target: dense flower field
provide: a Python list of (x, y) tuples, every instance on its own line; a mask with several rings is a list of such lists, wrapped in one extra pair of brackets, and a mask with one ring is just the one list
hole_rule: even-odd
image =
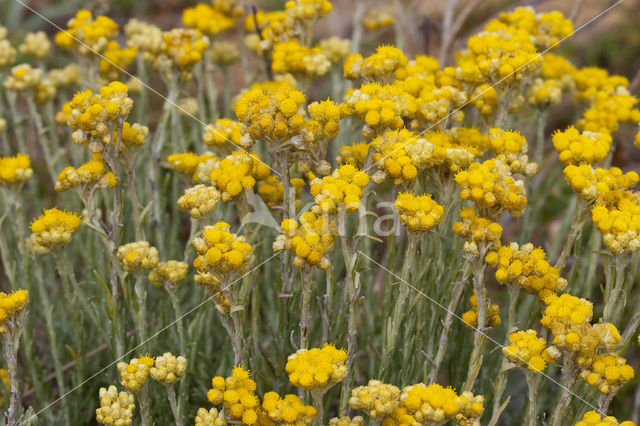
[[(1, 391), (2, 425), (49, 425), (321, 425), (633, 425), (640, 414), (640, 396), (634, 369), (638, 365), (640, 211), (639, 174), (615, 166), (614, 153), (621, 147), (638, 148), (640, 113), (626, 77), (573, 62), (558, 50), (580, 29), (573, 16), (518, 7), (496, 14), (467, 39), (455, 39), (474, 2), (449, 1), (444, 9), (439, 57), (407, 54), (402, 27), (413, 18), (411, 1), (401, 0), (396, 9), (357, 4), (349, 38), (318, 36), (315, 26), (341, 12), (326, 0), (288, 0), (278, 11), (238, 0), (217, 0), (184, 7), (181, 28), (166, 29), (135, 18), (122, 23), (82, 8), (62, 28), (24, 4), (48, 29), (16, 37), (0, 26), (0, 284), (0, 329), (4, 350)], [(376, 43), (376, 30), (396, 27), (396, 45)], [(562, 110), (574, 121), (555, 129), (552, 117)]]

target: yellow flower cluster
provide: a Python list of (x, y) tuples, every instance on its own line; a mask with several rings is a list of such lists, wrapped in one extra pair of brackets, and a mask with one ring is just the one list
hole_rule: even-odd
[(471, 102), (478, 110), (483, 116), (488, 116), (493, 114), (496, 105), (498, 101), (498, 94), (495, 88), (486, 83), (480, 85), (475, 89), (471, 95)]
[(529, 104), (539, 109), (546, 109), (551, 105), (559, 103), (562, 97), (562, 89), (559, 85), (556, 80), (548, 79), (536, 78), (530, 87), (527, 92), (527, 100)]
[(554, 147), (558, 151), (560, 161), (566, 165), (570, 164), (595, 163), (602, 161), (609, 152), (612, 139), (608, 134), (587, 132), (587, 131), (580, 133), (575, 127), (571, 126), (565, 130), (555, 132), (552, 139)]
[(117, 367), (121, 377), (121, 383), (125, 388), (134, 393), (140, 390), (147, 382), (150, 370), (154, 365), (154, 359), (149, 356), (142, 356), (139, 358), (132, 358), (129, 363), (123, 362), (118, 362)]
[(433, 201), (430, 194), (417, 196), (412, 193), (400, 193), (397, 198), (394, 204), (400, 214), (400, 221), (405, 224), (410, 231), (417, 232), (425, 232), (429, 230), (440, 222), (444, 214), (444, 206), (440, 205)]
[(203, 217), (215, 209), (221, 197), (221, 195), (215, 187), (199, 184), (186, 189), (184, 194), (176, 202), (181, 211), (188, 211), (191, 216), (196, 219)]
[(155, 268), (158, 264), (158, 250), (154, 247), (149, 245), (148, 241), (136, 241), (118, 247), (117, 254), (118, 259), (122, 262), (123, 267), (127, 272), (138, 273)]
[(51, 43), (48, 37), (44, 31), (37, 31), (37, 32), (26, 33), (23, 43), (18, 46), (18, 51), (22, 54), (32, 55), (38, 58), (44, 58), (49, 52), (51, 47)]
[(70, 166), (64, 168), (59, 174), (55, 186), (55, 190), (59, 192), (64, 192), (72, 188), (79, 188), (80, 191), (87, 192), (97, 188), (101, 189), (114, 187), (117, 184), (115, 175), (111, 171), (107, 171), (106, 166), (100, 155), (94, 155), (97, 159), (91, 160), (77, 168)]
[(279, 394), (275, 392), (266, 392), (263, 397), (262, 408), (269, 418), (275, 425), (288, 426), (298, 426), (311, 424), (317, 414), (317, 410), (312, 406), (304, 405), (303, 401), (296, 395), (289, 394), (281, 398)]
[(103, 78), (113, 80), (119, 78), (122, 73), (133, 63), (138, 53), (136, 47), (121, 47), (116, 41), (110, 41), (107, 45), (99, 65), (100, 74)]
[[(478, 306), (476, 293), (474, 293), (469, 299), (471, 306), (471, 310), (464, 312), (462, 316), (462, 319), (468, 327), (475, 329), (478, 325)], [(486, 308), (486, 327), (497, 327), (501, 324), (500, 313), (500, 307), (496, 304), (492, 304), (487, 301)]]
[(535, 330), (513, 332), (509, 336), (509, 346), (502, 348), (504, 356), (510, 361), (536, 373), (543, 371), (549, 363), (553, 363), (562, 355), (556, 347), (552, 346), (547, 347), (546, 340), (538, 336)]
[(155, 60), (160, 50), (163, 40), (163, 32), (158, 26), (135, 19), (130, 19), (125, 26), (124, 31), (127, 38), (127, 45), (136, 49), (141, 55), (144, 61), (151, 62)]
[(33, 171), (30, 166), (30, 157), (25, 154), (19, 153), (14, 156), (0, 156), (0, 183), (11, 184), (19, 184), (29, 179), (33, 175)]
[(210, 177), (212, 183), (220, 192), (223, 201), (229, 201), (237, 197), (246, 189), (252, 189), (255, 185), (257, 181), (263, 181), (269, 176), (270, 170), (268, 166), (261, 161), (254, 153), (248, 154), (243, 151), (236, 151), (217, 163), (211, 172)]
[(626, 87), (619, 87), (614, 93), (601, 91), (596, 93), (592, 100), (589, 108), (584, 112), (583, 117), (577, 121), (577, 126), (582, 129), (588, 131), (602, 133), (612, 133), (618, 130), (620, 122), (632, 121), (636, 123), (640, 123), (640, 110), (632, 108), (638, 101), (636, 97), (630, 95)]
[(368, 83), (361, 86), (359, 89), (347, 92), (346, 101), (348, 108), (348, 112), (355, 114), (365, 121), (366, 125), (362, 131), (363, 137), (370, 139), (381, 134), (386, 130), (400, 129), (404, 127), (403, 117), (413, 117), (417, 110), (417, 104), (414, 98), (406, 93), (405, 91), (394, 86), (386, 85), (382, 86), (378, 83)]
[(70, 103), (63, 105), (63, 111), (68, 118), (66, 123), (74, 130), (72, 137), (74, 143), (88, 146), (92, 152), (102, 152), (104, 145), (110, 143), (117, 123), (129, 114), (133, 106), (133, 101), (128, 95), (128, 85), (118, 81), (114, 81), (100, 88), (99, 94), (95, 94), (90, 90), (76, 93)]
[(194, 282), (199, 285), (203, 286), (213, 300), (217, 310), (222, 314), (228, 315), (230, 310), (230, 302), (223, 290), (220, 280), (210, 273), (205, 272), (203, 273), (198, 273), (194, 275)]
[(207, 397), (210, 402), (215, 405), (223, 404), (225, 412), (231, 420), (242, 421), (243, 424), (252, 425), (257, 423), (260, 412), (260, 402), (255, 393), (256, 388), (256, 384), (250, 377), (250, 372), (241, 366), (235, 366), (232, 371), (232, 375), (226, 378), (217, 376), (212, 379), (212, 388), (207, 392)]
[(327, 73), (331, 67), (331, 63), (323, 53), (321, 47), (309, 47), (301, 44), (296, 40), (290, 40), (274, 44), (272, 55), (272, 68), (274, 72), (281, 74), (290, 73), (296, 76), (318, 77)]
[(329, 426), (364, 426), (364, 418), (361, 416), (356, 416), (352, 418), (348, 416), (344, 416), (338, 417), (331, 418), (329, 422)]
[(30, 228), (34, 235), (38, 244), (50, 250), (61, 247), (67, 244), (71, 241), (72, 236), (80, 225), (82, 220), (76, 213), (63, 211), (59, 210), (55, 207), (51, 209), (45, 209), (41, 215), (31, 223)]
[(157, 357), (153, 366), (150, 368), (149, 373), (152, 379), (166, 386), (174, 384), (184, 376), (186, 371), (187, 361), (183, 356), (175, 357), (171, 352), (166, 352), (161, 356)]
[(573, 25), (571, 21), (563, 16), (562, 12), (556, 11), (536, 14), (532, 7), (518, 7), (514, 11), (507, 13), (500, 13), (498, 18), (487, 25), (487, 30), (502, 28), (505, 24), (511, 26), (509, 30), (514, 31), (519, 28), (525, 30), (529, 33), (537, 47), (541, 49), (552, 47), (562, 39), (571, 35), (573, 31)]
[(395, 22), (393, 8), (389, 6), (382, 8), (378, 8), (372, 7), (367, 9), (363, 15), (361, 21), (361, 25), (370, 30), (376, 30), (380, 29), (384, 27), (392, 27)]
[(639, 175), (634, 170), (623, 174), (622, 170), (616, 167), (604, 168), (594, 168), (587, 164), (582, 164), (578, 166), (572, 164), (565, 167), (563, 171), (566, 180), (577, 195), (589, 202), (603, 202), (619, 194), (619, 190), (623, 190), (632, 188), (637, 184), (640, 179)]
[[(258, 186), (257, 193), (270, 209), (282, 205), (284, 188), (282, 182), (275, 176), (271, 175), (262, 183)], [(297, 208), (301, 202), (299, 198), (305, 185), (305, 181), (300, 178), (292, 178), (289, 182), (292, 188), (293, 186), (296, 199), (295, 203)]]
[(213, 36), (225, 31), (234, 27), (234, 20), (221, 11), (211, 5), (204, 3), (198, 3), (196, 6), (184, 9), (182, 13), (182, 21), (185, 26), (192, 28), (204, 34)]
[[(493, 21), (486, 26), (484, 31), (470, 37), (467, 42), (468, 49), (461, 52), (457, 58), (456, 69), (456, 77), (467, 84), (482, 84), (487, 83), (493, 86), (496, 82), (500, 81), (507, 85), (519, 84), (524, 77), (532, 73), (540, 66), (541, 56), (532, 42), (530, 35), (523, 31), (518, 31), (516, 26), (498, 25)], [(495, 28), (499, 26), (503, 28)]]
[(38, 68), (32, 68), (28, 63), (25, 63), (12, 67), (11, 74), (3, 81), (3, 87), (8, 90), (17, 91), (23, 91), (35, 89), (40, 83), (42, 79), (42, 70)]
[[(327, 0), (292, 0), (285, 3), (285, 10), (281, 11), (262, 13), (258, 20), (258, 25), (268, 24), (262, 31), (262, 38), (269, 42), (280, 42), (298, 38), (312, 33), (314, 24), (319, 19), (327, 15), (332, 9), (332, 4)], [(253, 17), (249, 16), (246, 21), (245, 26), (246, 30), (254, 30)]]
[[(314, 142), (325, 142), (336, 138), (340, 129), (338, 122), (344, 117), (345, 113), (344, 109), (338, 104), (328, 99), (327, 100), (313, 103), (308, 106), (308, 110), (310, 119), (306, 121), (305, 126), (307, 133), (304, 138), (308, 145)], [(310, 150), (315, 147), (307, 146)], [(324, 147), (322, 152), (327, 151)]]
[(100, 407), (96, 409), (96, 419), (97, 423), (112, 426), (127, 426), (132, 424), (133, 417), (133, 413), (135, 409), (134, 396), (128, 392), (122, 391), (118, 393), (117, 388), (111, 384), (108, 389), (103, 387), (99, 391)]
[(619, 356), (615, 353), (607, 353), (605, 354), (596, 355), (589, 366), (583, 369), (580, 373), (581, 377), (590, 385), (598, 389), (601, 394), (608, 394), (611, 392), (615, 392), (623, 385), (635, 377), (634, 368), (627, 364), (625, 359)]
[[(400, 399), (403, 407), (407, 410), (407, 414), (413, 417), (418, 424), (439, 424), (454, 418), (460, 414), (467, 418), (479, 418), (484, 411), (484, 396), (475, 396), (469, 392), (463, 392), (460, 396), (450, 387), (445, 388), (435, 382), (427, 386), (422, 383), (413, 385), (408, 386), (403, 389)], [(404, 424), (414, 424), (412, 423), (401, 423)]]
[(215, 124), (209, 125), (205, 129), (203, 135), (203, 140), (206, 145), (216, 147), (224, 152), (229, 148), (229, 141), (234, 145), (247, 149), (251, 148), (253, 141), (249, 141), (252, 143), (246, 143), (243, 138), (242, 124), (227, 118), (220, 118), (215, 121)]
[(395, 79), (404, 79), (407, 75), (406, 67), (409, 62), (401, 50), (393, 46), (385, 45), (377, 46), (376, 52), (365, 58), (357, 52), (347, 57), (344, 66), (344, 77), (351, 80), (360, 79), (369, 82), (375, 81), (388, 83)]
[(158, 59), (160, 64), (168, 63), (170, 67), (175, 69), (184, 75), (188, 75), (191, 70), (196, 63), (200, 62), (208, 47), (208, 42), (197, 34), (195, 30), (178, 28), (170, 31), (162, 32), (162, 42), (160, 46), (160, 55)]
[(320, 389), (326, 389), (341, 381), (345, 378), (347, 371), (345, 363), (348, 355), (344, 349), (338, 349), (332, 344), (325, 343), (323, 348), (301, 349), (289, 356), (285, 369), (289, 376), (289, 380), (293, 385), (302, 387), (309, 391)]
[(537, 294), (541, 301), (549, 295), (563, 291), (567, 285), (567, 280), (560, 276), (560, 270), (550, 265), (542, 248), (535, 248), (530, 242), (521, 246), (514, 242), (508, 246), (504, 245), (499, 247), (496, 251), (490, 251), (485, 257), (486, 263), (493, 267), (497, 268), (495, 275), (497, 281), (501, 284), (507, 283), (517, 285), (529, 293)]
[(56, 33), (54, 40), (57, 45), (65, 49), (73, 51), (82, 55), (89, 55), (95, 52), (101, 53), (106, 47), (109, 41), (114, 40), (118, 34), (118, 26), (116, 22), (105, 16), (99, 16), (94, 19), (90, 11), (83, 9), (79, 9), (74, 18), (70, 19), (65, 30)]
[(605, 245), (614, 253), (623, 253), (632, 252), (640, 249), (640, 203), (635, 193), (624, 192), (620, 198), (612, 205), (607, 205), (599, 204), (593, 207), (592, 212), (592, 218), (594, 226), (602, 233)]
[[(122, 128), (122, 135), (119, 148), (119, 157), (124, 160), (131, 161), (137, 152), (139, 148), (145, 144), (149, 131), (148, 127), (137, 123), (131, 124), (125, 121)], [(114, 139), (117, 140), (117, 133)]]
[(345, 145), (340, 148), (339, 154), (336, 158), (336, 163), (340, 165), (347, 164), (351, 164), (355, 166), (360, 168), (364, 167), (367, 156), (369, 152), (370, 144), (366, 142), (361, 142), (351, 145)]
[(327, 269), (331, 265), (327, 255), (333, 250), (334, 244), (335, 226), (333, 221), (328, 221), (325, 217), (321, 216), (316, 217), (314, 213), (307, 211), (301, 215), (299, 224), (295, 219), (284, 219), (281, 224), (283, 234), (278, 236), (273, 244), (273, 250), (277, 252), (285, 250), (291, 250), (295, 255), (293, 262), (295, 266), (301, 268), (307, 266), (311, 267), (316, 266), (322, 269)]
[(429, 143), (423, 138), (418, 138), (418, 133), (403, 129), (391, 131), (385, 131), (383, 135), (376, 137), (371, 143), (376, 152), (373, 156), (373, 160), (384, 168), (385, 178), (388, 174), (394, 185), (401, 185), (415, 179), (418, 174), (418, 169), (413, 160), (421, 165), (426, 163), (425, 158), (434, 152), (433, 148), (429, 153), (429, 147), (424, 147)]
[(219, 412), (216, 408), (212, 408), (208, 410), (204, 408), (199, 408), (196, 415), (195, 420), (195, 426), (227, 426), (226, 420), (222, 411)]
[(0, 333), (7, 333), (14, 326), (13, 322), (23, 313), (28, 303), (29, 297), (28, 291), (23, 289), (19, 289), (8, 294), (0, 291)]
[(351, 396), (348, 402), (351, 408), (366, 411), (371, 419), (382, 419), (390, 415), (395, 408), (400, 404), (399, 400), (401, 392), (399, 388), (393, 385), (384, 383), (378, 380), (369, 380), (367, 385), (354, 388), (351, 393)]
[(335, 169), (332, 174), (321, 179), (317, 177), (310, 182), (310, 192), (314, 199), (315, 203), (311, 211), (317, 215), (326, 214), (334, 214), (340, 211), (346, 211), (351, 212), (356, 211), (360, 207), (362, 194), (364, 188), (369, 182), (369, 177), (367, 173), (357, 169), (354, 165), (347, 164)]
[(199, 155), (192, 152), (185, 152), (183, 153), (179, 153), (168, 155), (167, 160), (170, 168), (175, 171), (183, 175), (189, 179), (195, 181), (195, 174), (199, 165), (209, 160), (217, 158), (213, 154), (207, 153)]
[(325, 56), (332, 64), (336, 64), (340, 62), (348, 56), (350, 49), (350, 39), (343, 39), (336, 36), (331, 36), (320, 41), (319, 45), (322, 50), (322, 52)]
[(575, 426), (635, 426), (635, 423), (631, 421), (624, 421), (620, 422), (614, 417), (610, 416), (602, 417), (595, 409), (584, 414), (581, 420), (576, 423)]
[(463, 200), (470, 200), (474, 202), (483, 216), (491, 217), (498, 214), (506, 209), (511, 215), (518, 217), (522, 215), (527, 204), (523, 181), (514, 179), (511, 174), (510, 168), (503, 162), (496, 158), (487, 160), (482, 163), (473, 162), (467, 169), (455, 174), (455, 181), (461, 189), (460, 196)]
[(492, 151), (497, 154), (497, 159), (508, 165), (512, 173), (518, 173), (528, 177), (532, 176), (538, 172), (538, 164), (530, 162), (527, 154), (528, 146), (526, 139), (518, 131), (506, 131), (496, 128), (492, 128), (489, 132), (489, 143)]
[(246, 271), (253, 257), (253, 248), (240, 236), (229, 232), (230, 226), (224, 222), (219, 222), (212, 226), (206, 226), (202, 232), (202, 236), (194, 239), (193, 244), (199, 256), (194, 261), (194, 266), (199, 273), (205, 273), (210, 272), (215, 274), (221, 279), (228, 274), (240, 274)]
[(578, 364), (583, 367), (589, 365), (595, 356), (597, 349), (602, 348), (610, 350), (616, 347), (621, 342), (621, 337), (614, 325), (609, 323), (589, 324), (593, 314), (593, 304), (587, 300), (578, 298), (566, 293), (559, 296), (550, 294), (544, 301), (546, 308), (540, 323), (545, 327), (550, 330), (554, 337), (553, 345), (560, 349), (576, 353)]
[(164, 284), (175, 285), (186, 278), (188, 271), (188, 265), (184, 262), (174, 260), (170, 260), (165, 262), (159, 262), (156, 267), (151, 270), (148, 275), (148, 278), (151, 283), (157, 286), (161, 286)]
[(299, 133), (305, 121), (306, 113), (303, 108), (306, 98), (304, 94), (296, 89), (294, 85), (286, 80), (272, 87), (256, 88), (247, 91), (236, 101), (235, 112), (240, 121), (246, 125), (248, 135), (255, 140), (263, 139), (271, 143), (284, 142)]
[(453, 232), (466, 239), (464, 247), (464, 252), (471, 255), (477, 255), (481, 251), (494, 249), (500, 246), (500, 239), (503, 228), (497, 223), (483, 217), (478, 216), (475, 208), (461, 208), (460, 213), (461, 222), (454, 223), (453, 228)]
[(71, 63), (62, 68), (58, 68), (50, 69), (47, 74), (47, 77), (55, 87), (59, 88), (64, 87), (79, 86), (81, 83), (81, 69), (79, 65), (74, 63)]

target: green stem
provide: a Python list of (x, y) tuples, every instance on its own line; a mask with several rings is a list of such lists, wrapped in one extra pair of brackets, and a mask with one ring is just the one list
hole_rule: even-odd
[(536, 395), (538, 384), (537, 376), (533, 372), (527, 371), (525, 373), (528, 389), (528, 413), (527, 426), (534, 426), (537, 424), (536, 419), (537, 415), (536, 402), (537, 395)]
[(149, 396), (145, 385), (137, 391), (135, 395), (139, 403), (140, 413), (140, 421), (141, 426), (151, 426), (151, 420), (149, 406)]
[(483, 260), (484, 252), (477, 256), (472, 262), (474, 292), (476, 296), (478, 310), (477, 321), (477, 326), (474, 333), (473, 349), (470, 359), (467, 378), (463, 387), (463, 391), (471, 391), (479, 374), (480, 369), (483, 361), (483, 352), (485, 336), (486, 320), (486, 301), (484, 277), (484, 273), (486, 265)]
[(301, 271), (301, 282), (302, 286), (301, 303), (300, 328), (300, 349), (308, 349), (309, 327), (311, 316), (311, 306), (312, 287), (313, 283), (312, 278), (313, 271), (309, 268), (303, 268)]
[(143, 274), (135, 274), (135, 284), (134, 286), (136, 297), (135, 325), (139, 343), (143, 351), (145, 351), (148, 345), (146, 344), (147, 338), (147, 316), (146, 311), (147, 297), (146, 280)]
[(7, 331), (3, 336), (4, 349), (7, 366), (10, 385), (10, 398), (9, 407), (6, 416), (6, 426), (17, 426), (18, 412), (22, 406), (20, 388), (20, 382), (18, 373), (17, 360), (19, 345), (19, 339), (22, 332), (22, 320), (26, 311), (24, 310), (17, 317), (8, 319), (5, 324)]
[(387, 336), (383, 350), (382, 358), (379, 376), (384, 380), (388, 379), (387, 375), (390, 359), (394, 351), (401, 325), (404, 315), (406, 300), (409, 294), (409, 287), (408, 280), (412, 269), (416, 254), (417, 249), (418, 235), (412, 232), (408, 232), (408, 246), (406, 255), (401, 274), (401, 279), (399, 285), (399, 289), (392, 315), (387, 322), (386, 330)]
[(563, 419), (570, 402), (571, 402), (572, 388), (575, 383), (577, 376), (577, 370), (575, 366), (572, 354), (566, 354), (563, 357), (564, 363), (562, 369), (562, 391), (558, 402), (552, 416), (551, 423), (552, 426), (559, 426), (563, 424)]
[(622, 288), (625, 280), (626, 254), (616, 254), (615, 259), (615, 279), (612, 289), (610, 284), (611, 280), (607, 284), (604, 297), (605, 299), (605, 304), (603, 314), (603, 322), (614, 322), (614, 319), (618, 317), (620, 312), (624, 309), (626, 302), (625, 298), (620, 296), (624, 294)]
[(172, 385), (168, 385), (170, 386), (166, 386), (167, 393), (171, 408), (174, 418), (176, 426), (183, 426), (182, 418), (180, 411), (180, 407), (176, 399), (175, 391)]

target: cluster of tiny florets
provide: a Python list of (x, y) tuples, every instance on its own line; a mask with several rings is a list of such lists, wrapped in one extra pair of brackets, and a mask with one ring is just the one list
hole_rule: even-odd
[(193, 244), (197, 252), (198, 256), (194, 261), (194, 266), (199, 273), (205, 273), (210, 272), (219, 277), (223, 277), (231, 273), (243, 273), (248, 267), (253, 257), (253, 247), (245, 241), (244, 238), (230, 232), (230, 226), (224, 222), (219, 222), (212, 226), (206, 226), (202, 232), (202, 236), (193, 240)]
[(328, 269), (331, 264), (328, 258), (328, 254), (333, 250), (334, 244), (334, 239), (336, 231), (334, 222), (329, 220), (326, 216), (317, 216), (313, 213), (308, 211), (302, 214), (299, 222), (294, 219), (284, 219), (281, 224), (283, 234), (278, 236), (273, 244), (274, 251), (291, 250), (295, 256), (293, 261), (294, 265), (300, 268), (307, 266), (312, 267), (316, 266), (322, 269)]
[(158, 356), (155, 360), (154, 366), (150, 368), (149, 373), (152, 379), (159, 382), (164, 385), (173, 385), (185, 375), (187, 360), (182, 356), (175, 356), (169, 352), (165, 352), (162, 356)]
[(347, 352), (330, 344), (325, 344), (323, 348), (301, 349), (295, 353), (289, 356), (285, 369), (289, 376), (290, 382), (295, 386), (299, 386), (309, 390), (328, 388), (341, 381), (345, 378), (347, 371), (345, 363), (347, 358)]
[(536, 373), (543, 371), (549, 363), (552, 363), (561, 356), (560, 351), (553, 346), (547, 346), (546, 340), (538, 336), (535, 330), (513, 332), (509, 336), (509, 345), (502, 349), (504, 356), (510, 361)]
[(139, 358), (132, 358), (129, 363), (124, 362), (120, 362), (117, 364), (117, 368), (120, 374), (122, 386), (134, 393), (140, 390), (147, 382), (150, 371), (154, 364), (154, 359), (148, 356), (142, 356)]
[(135, 409), (134, 396), (128, 392), (122, 391), (118, 393), (117, 388), (112, 385), (107, 388), (100, 388), (99, 393), (100, 407), (96, 409), (96, 419), (97, 423), (104, 424), (110, 426), (127, 426), (132, 424), (133, 418), (133, 414)]
[(152, 269), (158, 265), (158, 250), (146, 241), (137, 241), (120, 246), (117, 251), (118, 258), (122, 263), (124, 269), (128, 272), (135, 273)]
[(425, 232), (431, 229), (441, 221), (444, 214), (444, 207), (434, 201), (429, 194), (417, 196), (412, 193), (400, 193), (394, 204), (400, 214), (400, 221), (405, 224), (410, 231), (415, 231)]

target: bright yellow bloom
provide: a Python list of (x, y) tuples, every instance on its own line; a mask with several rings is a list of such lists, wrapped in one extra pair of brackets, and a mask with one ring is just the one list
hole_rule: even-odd
[(410, 231), (417, 231), (426, 232), (441, 221), (444, 213), (444, 206), (440, 205), (433, 201), (430, 194), (417, 196), (412, 193), (400, 193), (397, 198), (394, 204), (400, 214), (400, 221), (405, 224)]
[(187, 360), (182, 356), (175, 356), (168, 351), (161, 356), (157, 357), (153, 366), (149, 371), (151, 378), (166, 386), (175, 384), (179, 380), (185, 375)]
[(132, 424), (134, 410), (135, 410), (134, 396), (128, 392), (122, 391), (118, 393), (117, 388), (112, 385), (107, 388), (99, 388), (100, 407), (96, 411), (96, 419), (97, 423), (104, 424), (110, 426), (127, 426)]
[(347, 358), (347, 351), (338, 348), (326, 342), (323, 348), (301, 349), (289, 356), (285, 369), (289, 376), (289, 380), (293, 385), (302, 387), (310, 391), (318, 389), (327, 389), (343, 380), (347, 372), (345, 363)]
[(138, 273), (155, 268), (158, 264), (158, 250), (154, 247), (149, 245), (148, 241), (137, 241), (120, 246), (117, 251), (117, 257), (122, 263), (123, 267), (127, 272)]
[(124, 362), (120, 362), (116, 365), (121, 377), (121, 384), (130, 391), (134, 393), (141, 389), (147, 382), (150, 370), (154, 365), (154, 359), (148, 356), (142, 356), (139, 358), (132, 358), (129, 363)]
[(281, 224), (283, 234), (278, 236), (276, 240), (273, 244), (273, 250), (277, 252), (279, 251), (288, 250), (292, 251), (295, 255), (293, 262), (295, 266), (299, 268), (316, 266), (322, 269), (327, 269), (331, 265), (328, 256), (333, 249), (334, 245), (334, 237), (336, 233), (335, 223), (324, 216), (316, 216), (313, 212), (307, 211), (301, 215), (299, 224), (295, 219), (284, 219)]
[(215, 405), (223, 404), (225, 411), (231, 420), (242, 421), (243, 424), (251, 425), (256, 424), (261, 410), (259, 398), (255, 395), (256, 384), (250, 377), (250, 372), (241, 366), (235, 366), (232, 371), (232, 375), (226, 378), (217, 376), (212, 379), (212, 388), (207, 392), (207, 397), (210, 402)]
[(311, 424), (317, 414), (317, 410), (312, 406), (304, 405), (303, 401), (296, 395), (289, 394), (281, 398), (279, 394), (275, 392), (266, 392), (263, 398), (262, 408), (272, 422), (276, 425), (288, 426), (305, 425)]
[(0, 156), (0, 183), (9, 184), (19, 184), (25, 181), (31, 177), (33, 173), (33, 171), (30, 166), (30, 159), (28, 155), (19, 153), (14, 156)]
[(609, 416), (603, 417), (595, 410), (593, 410), (585, 413), (581, 420), (576, 423), (575, 426), (614, 426), (612, 425), (621, 426), (635, 426), (635, 423), (631, 421), (625, 421), (619, 422), (615, 417)]
[(546, 340), (538, 337), (535, 330), (513, 332), (509, 336), (509, 346), (502, 349), (504, 355), (509, 361), (529, 369), (535, 373), (539, 373), (545, 369), (548, 363), (553, 363), (562, 355), (556, 347), (552, 346), (547, 347)]
[(389, 416), (394, 409), (400, 404), (399, 400), (401, 392), (399, 388), (393, 385), (383, 383), (378, 380), (369, 380), (367, 385), (354, 388), (348, 401), (351, 408), (366, 411), (371, 419), (381, 419)]
[(51, 209), (45, 209), (41, 215), (31, 223), (30, 228), (34, 235), (38, 244), (49, 249), (53, 249), (61, 247), (69, 243), (73, 235), (82, 222), (80, 216), (72, 212), (61, 211), (55, 207)]
[(148, 275), (148, 278), (151, 283), (157, 286), (161, 286), (164, 284), (175, 285), (186, 278), (188, 271), (188, 264), (184, 262), (174, 260), (170, 260), (166, 262), (159, 262), (156, 267), (151, 270)]
[(0, 333), (6, 333), (11, 330), (15, 326), (14, 322), (18, 319), (25, 310), (29, 300), (29, 294), (27, 290), (19, 289), (8, 294), (0, 291)]
[(224, 222), (219, 222), (212, 226), (206, 226), (202, 232), (202, 236), (194, 239), (193, 244), (197, 252), (198, 256), (194, 261), (194, 267), (200, 273), (212, 273), (220, 279), (230, 274), (241, 274), (247, 270), (253, 257), (253, 248), (240, 236), (229, 232), (230, 228), (228, 224)]
[(186, 189), (184, 194), (177, 200), (178, 207), (183, 211), (188, 211), (191, 216), (196, 219), (205, 216), (216, 208), (218, 202), (222, 197), (216, 188), (212, 186), (207, 186), (200, 184)]

